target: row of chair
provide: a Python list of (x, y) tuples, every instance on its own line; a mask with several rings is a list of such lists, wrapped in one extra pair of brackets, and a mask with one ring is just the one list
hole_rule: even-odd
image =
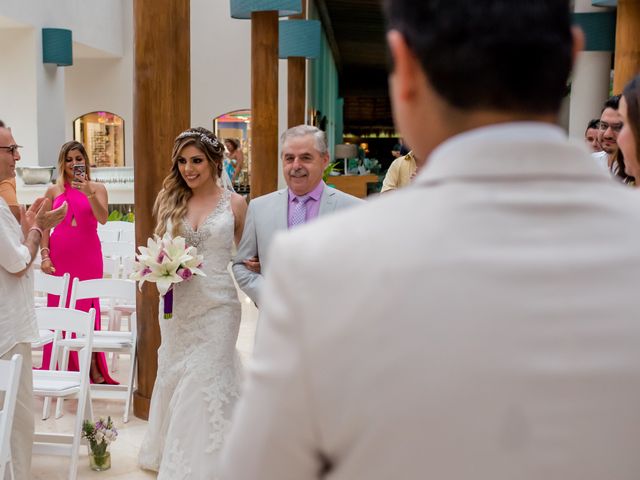
[(101, 241), (114, 242), (118, 242), (134, 244), (135, 242), (135, 233), (134, 224), (130, 222), (118, 221), (107, 221), (103, 226), (101, 223), (98, 227), (98, 235)]
[[(36, 270), (34, 281), (36, 291), (60, 296), (59, 307), (42, 307), (35, 308), (41, 339), (31, 345), (37, 349), (48, 343), (52, 343), (52, 352), (48, 370), (34, 370), (34, 395), (44, 397), (42, 420), (49, 418), (51, 398), (56, 398), (56, 419), (62, 415), (63, 402), (67, 399), (78, 399), (78, 405), (72, 434), (35, 434), (34, 453), (71, 455), (69, 479), (75, 479), (82, 421), (92, 418), (92, 398), (125, 399), (123, 421), (128, 422), (135, 377), (137, 336), (135, 306), (135, 281), (108, 278), (82, 281), (73, 279), (69, 296), (69, 308), (65, 308), (70, 276), (55, 277)], [(120, 385), (90, 384), (89, 370), (92, 352), (128, 353), (131, 359), (128, 371), (128, 383), (123, 381)], [(101, 310), (109, 316), (111, 326), (113, 316), (124, 315), (129, 317), (130, 331), (108, 330), (94, 331), (96, 309), (85, 312), (75, 310), (76, 302), (81, 299), (98, 297), (101, 301)], [(66, 371), (70, 351), (78, 351), (80, 372)], [(55, 370), (57, 364), (61, 369)]]

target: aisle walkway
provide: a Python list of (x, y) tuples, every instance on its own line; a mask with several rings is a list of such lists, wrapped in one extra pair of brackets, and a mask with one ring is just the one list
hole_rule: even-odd
[[(124, 479), (131, 480), (156, 478), (156, 474), (139, 470), (136, 463), (138, 451), (143, 438), (147, 422), (131, 415), (128, 424), (122, 424), (123, 401), (111, 400), (93, 400), (94, 418), (111, 415), (115, 420), (119, 433), (118, 440), (111, 445), (112, 468), (104, 472), (94, 472), (89, 470), (87, 448), (82, 446), (79, 460), (78, 479), (98, 478), (103, 479)], [(66, 480), (68, 473), (69, 461), (67, 457), (34, 455), (32, 463), (32, 479), (37, 480)], [(257, 317), (257, 309), (241, 292), (242, 304), (242, 319), (237, 347), (245, 364), (252, 351)], [(76, 401), (65, 401), (65, 415), (57, 421), (52, 417), (46, 421), (41, 421), (42, 400), (38, 399), (34, 404), (34, 416), (37, 431), (62, 432), (70, 432), (76, 407)], [(114, 374), (117, 379), (120, 372), (126, 372), (128, 367), (128, 357), (121, 356), (119, 371)], [(39, 364), (41, 359), (34, 351), (34, 363)]]

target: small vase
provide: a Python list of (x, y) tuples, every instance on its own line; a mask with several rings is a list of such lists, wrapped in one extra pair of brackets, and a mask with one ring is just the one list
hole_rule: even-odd
[(111, 457), (108, 451), (101, 455), (97, 455), (92, 452), (89, 452), (90, 468), (95, 471), (102, 471), (107, 470), (111, 468)]

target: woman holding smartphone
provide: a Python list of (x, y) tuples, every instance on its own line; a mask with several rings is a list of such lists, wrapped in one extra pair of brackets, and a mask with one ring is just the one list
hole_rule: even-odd
[[(65, 201), (69, 204), (66, 218), (48, 235), (44, 235), (41, 243), (42, 271), (49, 274), (60, 276), (68, 272), (72, 278), (83, 280), (103, 278), (103, 265), (101, 245), (97, 232), (97, 223), (105, 224), (108, 216), (108, 200), (106, 188), (103, 184), (91, 181), (88, 156), (84, 147), (80, 142), (72, 141), (64, 144), (61, 148), (58, 159), (58, 177), (56, 183), (47, 189), (45, 196), (50, 199), (54, 209)], [(90, 372), (93, 383), (118, 383), (110, 377), (104, 353), (93, 353)], [(77, 301), (76, 309), (87, 311), (92, 307), (96, 309), (95, 329), (100, 330), (101, 311), (98, 298)], [(77, 352), (71, 352), (69, 360), (69, 370), (79, 370)], [(48, 345), (44, 350), (42, 368), (48, 369), (52, 346)], [(48, 306), (58, 306), (59, 296), (49, 295)]]

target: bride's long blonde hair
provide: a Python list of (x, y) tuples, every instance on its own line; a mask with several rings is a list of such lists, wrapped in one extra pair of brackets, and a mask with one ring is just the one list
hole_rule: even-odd
[(172, 227), (171, 235), (176, 236), (180, 234), (181, 222), (187, 211), (187, 203), (193, 194), (191, 189), (182, 177), (179, 170), (178, 163), (182, 150), (187, 146), (192, 145), (202, 151), (207, 159), (212, 172), (212, 176), (216, 179), (220, 178), (222, 171), (222, 163), (224, 147), (213, 132), (201, 127), (187, 129), (175, 138), (172, 154), (172, 169), (163, 182), (163, 187), (156, 199), (153, 210), (153, 214), (157, 221), (155, 233), (161, 236), (166, 233), (169, 221)]

